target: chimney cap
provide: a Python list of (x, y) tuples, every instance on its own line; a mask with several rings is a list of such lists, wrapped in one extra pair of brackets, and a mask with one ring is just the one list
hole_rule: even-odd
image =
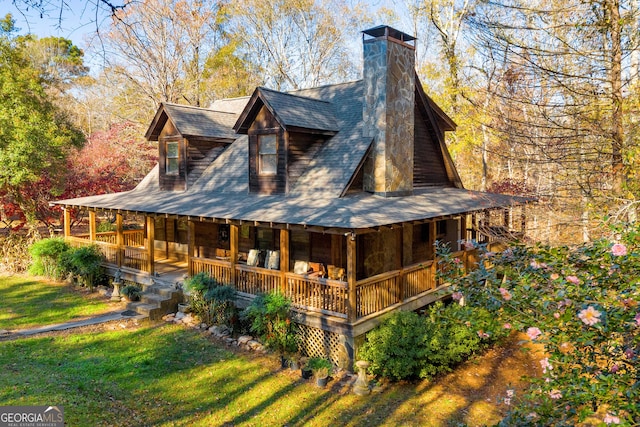
[(400, 41), (407, 42), (411, 41), (416, 40), (416, 37), (407, 34), (388, 26), (384, 25), (380, 25), (366, 30), (363, 30), (362, 33), (375, 38), (386, 36), (393, 38)]

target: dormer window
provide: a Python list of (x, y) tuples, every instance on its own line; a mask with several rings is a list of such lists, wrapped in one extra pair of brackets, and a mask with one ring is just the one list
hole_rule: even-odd
[(179, 141), (166, 141), (166, 175), (179, 175)]
[(259, 175), (273, 175), (277, 174), (277, 138), (275, 134), (267, 134), (263, 135), (258, 135), (258, 142), (259, 164)]

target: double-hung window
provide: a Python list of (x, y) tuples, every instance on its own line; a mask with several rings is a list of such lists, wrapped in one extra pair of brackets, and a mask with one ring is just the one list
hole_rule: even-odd
[(258, 170), (260, 175), (275, 175), (277, 172), (277, 138), (275, 134), (258, 135)]
[(178, 175), (179, 171), (179, 141), (166, 141), (166, 175)]

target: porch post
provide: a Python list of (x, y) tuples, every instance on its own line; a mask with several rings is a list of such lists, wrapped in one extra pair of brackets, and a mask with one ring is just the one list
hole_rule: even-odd
[(96, 241), (96, 212), (90, 209), (89, 214), (89, 235), (91, 243)]
[(146, 223), (147, 245), (147, 250), (148, 266), (147, 270), (152, 277), (155, 273), (155, 264), (154, 260), (155, 254), (154, 255), (155, 237), (155, 218), (150, 216), (146, 216)]
[(288, 229), (280, 229), (280, 260), (281, 282), (281, 291), (283, 295), (286, 295), (286, 280), (285, 276), (289, 271), (289, 249), (290, 233)]
[(187, 221), (188, 226), (188, 230), (187, 247), (188, 245), (187, 253), (188, 251), (187, 257), (187, 261), (188, 265), (187, 269), (189, 276), (193, 275), (193, 271), (192, 258), (194, 256), (195, 242), (195, 222), (189, 218)]
[(357, 318), (357, 300), (356, 283), (357, 285), (356, 276), (356, 264), (357, 260), (356, 253), (356, 235), (352, 233), (352, 234), (346, 236), (347, 242), (347, 280), (348, 286), (347, 317), (349, 322), (354, 322)]
[(119, 211), (116, 215), (116, 242), (117, 264), (119, 268), (123, 266), (124, 262), (124, 249), (123, 226), (123, 215)]
[(236, 263), (238, 262), (239, 242), (239, 226), (231, 223), (230, 228), (230, 251), (231, 271), (230, 278), (232, 286), (237, 289), (235, 281), (236, 276), (235, 269)]
[(402, 225), (401, 241), (402, 253), (402, 272), (399, 278), (398, 289), (398, 301), (403, 301), (405, 293), (405, 282), (404, 267), (411, 265), (413, 262), (413, 224), (409, 223), (406, 223)]
[(431, 280), (437, 288), (438, 284), (436, 281), (437, 261), (437, 256), (436, 251), (435, 244), (437, 229), (436, 220), (429, 222), (429, 239), (428, 243), (431, 249), (433, 254), (432, 258), (433, 260), (431, 268)]
[(71, 236), (71, 216), (70, 211), (68, 207), (64, 207), (64, 217), (63, 222), (64, 236), (65, 238)]

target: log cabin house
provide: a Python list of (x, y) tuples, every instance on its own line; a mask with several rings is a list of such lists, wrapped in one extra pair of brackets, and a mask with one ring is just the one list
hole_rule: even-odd
[[(363, 80), (287, 92), (258, 87), (250, 97), (218, 100), (209, 109), (162, 103), (146, 133), (146, 139), (159, 142), (159, 163), (133, 191), (54, 202), (65, 208), (65, 237), (75, 244), (97, 243), (103, 249), (112, 273), (117, 269), (129, 279), (141, 282), (162, 274), (159, 265), (167, 260), (182, 262), (184, 273), (191, 275), (204, 271), (236, 289), (240, 302), (261, 293), (280, 291), (292, 299), (303, 339), (302, 351), (310, 355), (327, 354), (336, 364), (348, 363), (364, 334), (378, 324), (384, 314), (394, 310), (413, 310), (429, 304), (442, 295), (435, 277), (434, 241), (447, 241), (469, 267), (475, 262), (473, 254), (461, 250), (460, 240), (470, 239), (487, 242), (493, 238), (483, 231), (489, 229), (523, 233), (525, 198), (465, 190), (445, 144), (445, 134), (457, 126), (425, 92), (415, 71), (415, 38), (384, 25), (363, 31)], [(89, 234), (71, 236), (69, 209), (83, 209), (89, 212)], [(96, 214), (115, 213), (117, 227), (114, 233), (96, 233)], [(139, 229), (123, 230), (123, 224), (131, 217), (141, 218)]]

